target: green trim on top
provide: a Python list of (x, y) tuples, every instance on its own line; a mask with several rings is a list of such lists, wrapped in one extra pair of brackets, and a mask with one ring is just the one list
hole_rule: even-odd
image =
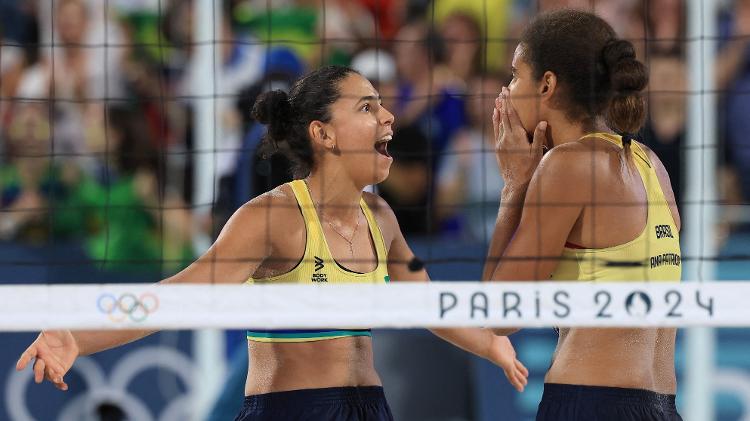
[(340, 330), (318, 331), (291, 333), (269, 332), (258, 332), (247, 330), (247, 338), (268, 338), (291, 339), (305, 339), (330, 337), (353, 336), (367, 336), (371, 337), (372, 335), (370, 330)]

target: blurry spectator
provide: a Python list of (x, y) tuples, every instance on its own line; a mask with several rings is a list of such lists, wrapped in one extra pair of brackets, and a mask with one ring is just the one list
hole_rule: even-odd
[[(655, 33), (660, 36), (665, 35), (663, 29), (671, 25), (679, 16), (675, 17), (662, 14), (651, 14), (648, 24), (646, 17), (650, 12), (669, 13), (674, 11), (665, 5), (672, 0), (656, 0), (645, 2), (637, 0), (516, 0), (516, 16), (513, 27), (515, 36), (519, 35), (521, 30), (529, 20), (538, 13), (547, 12), (562, 8), (571, 8), (583, 10), (595, 13), (607, 21), (620, 37), (630, 40), (635, 45), (639, 58), (643, 59), (645, 37), (653, 38)], [(648, 26), (648, 35), (644, 32)], [(658, 27), (658, 31), (653, 28)], [(644, 6), (647, 2), (648, 6)]]
[(106, 235), (104, 229), (89, 241), (89, 249), (94, 256), (114, 261), (112, 267), (132, 268), (131, 261), (144, 261), (147, 267), (160, 267), (168, 271), (180, 269), (193, 259), (191, 242), (194, 226), (191, 222), (191, 213), (178, 192), (165, 184), (160, 157), (143, 131), (143, 120), (138, 110), (126, 109), (111, 109), (109, 113), (109, 135), (116, 144), (113, 176), (110, 177), (106, 201), (98, 207), (104, 212)]
[(515, 35), (534, 14), (567, 7), (585, 10), (596, 13), (608, 22), (620, 37), (630, 40), (634, 45), (639, 59), (646, 60), (647, 55), (652, 53), (661, 54), (683, 54), (686, 19), (684, 1), (680, 0), (652, 0), (645, 2), (638, 0), (541, 0), (533, 1), (517, 0), (517, 9), (522, 11), (521, 16), (513, 20), (519, 22), (513, 26)]
[[(101, 179), (94, 179), (81, 172), (67, 176), (75, 188), (56, 210), (55, 218), (59, 229), (80, 226), (86, 250), (91, 258), (102, 263), (102, 268), (133, 271), (162, 269), (173, 270), (179, 268), (193, 258), (190, 243), (193, 227), (190, 214), (178, 193), (164, 186), (159, 156), (148, 138), (142, 116), (137, 110), (123, 109), (109, 109), (108, 114), (106, 166)], [(69, 236), (78, 234), (70, 231)]]
[(447, 64), (454, 76), (461, 80), (468, 81), (484, 66), (481, 49), (482, 43), (482, 33), (479, 24), (474, 17), (463, 13), (453, 13), (447, 17), (440, 25), (440, 32), (445, 44), (445, 51)]
[[(121, 58), (117, 49), (92, 47), (106, 42), (116, 44), (122, 39), (115, 25), (105, 25), (107, 30), (101, 28), (101, 13), (94, 13), (85, 0), (61, 0), (54, 3), (52, 21), (45, 28), (54, 30), (55, 47), (50, 50), (43, 49), (39, 63), (26, 70), (19, 81), (18, 95), (22, 97), (41, 98), (54, 97), (53, 127), (55, 151), (59, 153), (74, 154), (84, 167), (90, 167), (92, 159), (83, 159), (87, 152), (85, 141), (87, 130), (102, 130), (92, 126), (103, 121), (101, 105), (106, 98), (123, 98), (124, 94), (120, 69)], [(104, 6), (94, 2), (97, 9)]]
[(647, 22), (649, 30), (647, 37), (649, 44), (649, 52), (674, 53), (684, 55), (685, 45), (684, 39), (686, 31), (686, 11), (685, 2), (681, 0), (652, 0), (645, 3), (649, 9), (647, 15)]
[(0, 167), (0, 239), (7, 240), (13, 239), (33, 243), (44, 243), (47, 239), (47, 231), (45, 223), (47, 196), (54, 193), (53, 177), (50, 175), (53, 169), (50, 164), (51, 149), (50, 136), (50, 125), (47, 116), (48, 110), (45, 103), (25, 102), (15, 104), (15, 111), (9, 123), (5, 137), (7, 143), (6, 152), (8, 156), (7, 162)]
[(375, 40), (376, 35), (380, 37), (376, 27), (375, 16), (359, 2), (350, 0), (326, 0), (321, 3), (321, 8), (318, 13), (318, 26), (319, 38), (323, 41), (322, 48), (318, 51), (323, 55), (313, 62), (323, 64), (331, 64), (346, 65), (350, 63), (352, 55), (362, 46), (382, 44), (382, 40)]
[(179, 94), (180, 82), (184, 79), (193, 49), (193, 2), (189, 0), (175, 0), (164, 3), (164, 10), (158, 7), (150, 8), (137, 7), (132, 4), (122, 12), (121, 21), (123, 30), (131, 43), (124, 53), (122, 71), (131, 101), (136, 104), (143, 116), (144, 130), (152, 143), (151, 147), (165, 152), (165, 181), (169, 187), (182, 191), (184, 197), (189, 198), (191, 193), (188, 150), (191, 140), (189, 108), (185, 102), (169, 100)]
[(750, 139), (747, 135), (750, 131), (750, 98), (747, 94), (750, 89), (750, 0), (735, 0), (730, 8), (721, 14), (719, 27), (721, 43), (716, 65), (716, 79), (717, 89), (723, 93), (721, 104), (724, 114), (722, 122), (722, 128), (727, 140), (727, 153), (738, 175), (738, 179), (743, 192), (745, 202), (750, 202)]
[(413, 126), (420, 129), (429, 142), (423, 153), (429, 155), (434, 168), (439, 167), (439, 160), (449, 140), (457, 130), (465, 125), (463, 93), (465, 89), (464, 82), (456, 78), (442, 65), (444, 54), (442, 39), (423, 21), (413, 21), (402, 28), (396, 37), (394, 49), (399, 81), (394, 103), (390, 108), (396, 117), (395, 126)]
[[(256, 83), (263, 78), (266, 48), (249, 35), (237, 32), (234, 26), (229, 1), (223, 1), (221, 31), (219, 38), (217, 57), (220, 62), (214, 79), (210, 84), (200, 83), (206, 77), (195, 64), (192, 60), (179, 92), (199, 102), (205, 95), (215, 94), (216, 130), (215, 139), (216, 159), (215, 157), (217, 179), (233, 175), (243, 132), (241, 118), (235, 107), (236, 97), (240, 90)], [(210, 48), (210, 46), (199, 46), (198, 48)]]
[[(610, 13), (603, 17), (616, 29), (619, 35), (632, 41), (636, 48), (637, 56), (642, 60), (648, 60), (652, 54), (685, 56), (686, 9), (684, 0), (653, 0), (646, 2), (632, 1), (624, 3), (630, 7), (622, 6), (618, 8), (612, 7)], [(615, 4), (617, 0), (607, 0)]]
[(140, 114), (118, 110), (110, 111), (108, 117), (108, 148), (101, 152), (104, 163), (97, 179), (75, 166), (74, 160), (52, 159), (48, 105), (39, 103), (18, 103), (7, 134), (11, 158), (9, 164), (0, 167), (0, 206), (3, 215), (0, 219), (0, 238), (39, 244), (55, 241), (81, 241), (90, 258), (100, 262), (105, 268), (129, 270), (166, 268), (172, 270), (191, 260), (190, 240), (192, 227), (190, 216), (179, 196), (159, 183), (158, 158), (144, 133)]
[[(0, 84), (0, 136), (4, 136), (13, 112), (14, 106), (21, 94), (19, 90), (23, 78), (28, 68), (34, 64), (38, 59), (38, 55), (35, 46), (29, 45), (24, 47), (4, 45), (0, 47), (0, 80), (3, 80)], [(5, 142), (0, 142), (0, 164), (5, 160), (4, 154)]]
[(387, 201), (393, 210), (398, 220), (402, 230), (406, 234), (428, 234), (432, 232), (432, 223), (429, 199), (431, 178), (430, 173), (431, 169), (430, 160), (424, 152), (428, 147), (428, 140), (420, 129), (414, 127), (400, 125), (395, 132), (392, 140), (388, 146), (389, 153), (394, 159), (390, 169), (390, 176), (378, 186), (380, 195)]
[(669, 175), (676, 198), (679, 204), (682, 198), (681, 189), (683, 176), (682, 167), (683, 151), (682, 147), (685, 137), (687, 114), (687, 71), (686, 64), (683, 58), (675, 53), (669, 54), (655, 53), (649, 59), (648, 116), (643, 132), (644, 143), (652, 149), (662, 161)]
[[(23, 74), (27, 68), (38, 61), (39, 51), (39, 26), (37, 16), (37, 3), (17, 0), (0, 2), (0, 49), (0, 108), (0, 132), (2, 132), (10, 117), (9, 112), (12, 108), (11, 98), (16, 97)], [(3, 154), (2, 142), (0, 142), (0, 154)]]
[(510, 32), (509, 27), (512, 11), (511, 7), (514, 0), (435, 0), (428, 8), (424, 17), (438, 27), (442, 27), (451, 16), (462, 16), (467, 17), (474, 21), (477, 26), (478, 38), (486, 41), (486, 45), (480, 45), (479, 50), (486, 54), (486, 68), (478, 69), (483, 72), (503, 70), (511, 64), (507, 59), (507, 52), (512, 53), (515, 46), (515, 41), (508, 40)]
[(493, 129), (490, 115), (496, 97), (507, 78), (488, 75), (490, 76), (476, 76), (470, 83), (467, 109), (470, 126), (458, 131), (451, 141), (438, 176), (435, 213), (445, 233), (459, 235), (463, 238), (485, 243), (490, 239), (495, 225), (500, 193), (504, 184), (496, 163)]

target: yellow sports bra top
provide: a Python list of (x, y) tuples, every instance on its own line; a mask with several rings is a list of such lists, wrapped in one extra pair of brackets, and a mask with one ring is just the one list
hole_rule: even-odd
[[(681, 277), (681, 255), (678, 230), (654, 168), (645, 151), (634, 142), (630, 144), (634, 162), (647, 192), (647, 221), (642, 233), (632, 240), (620, 245), (598, 249), (585, 249), (566, 243), (560, 262), (550, 278), (556, 280), (616, 281), (679, 281)], [(623, 148), (621, 136), (605, 133), (591, 133), (583, 138), (600, 138)]]
[[(363, 199), (360, 200), (360, 207), (366, 219), (377, 256), (377, 265), (373, 271), (365, 273), (353, 272), (340, 265), (332, 256), (313, 202), (304, 180), (295, 180), (288, 183), (294, 194), (303, 217), (306, 231), (306, 242), (303, 256), (296, 266), (286, 273), (266, 278), (250, 278), (245, 282), (248, 284), (289, 283), (385, 283), (390, 281), (387, 270), (387, 250), (382, 234), (374, 216)], [(251, 341), (264, 342), (308, 342), (352, 336), (371, 336), (370, 329), (336, 329), (294, 330), (247, 330), (247, 339)]]

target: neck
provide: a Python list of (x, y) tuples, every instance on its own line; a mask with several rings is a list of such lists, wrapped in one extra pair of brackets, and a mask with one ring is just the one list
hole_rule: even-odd
[(557, 115), (548, 119), (549, 128), (547, 133), (549, 141), (548, 147), (554, 147), (566, 143), (576, 141), (588, 133), (597, 132), (612, 132), (603, 122), (598, 120), (593, 124), (587, 124), (580, 122), (572, 122), (562, 115)]
[(347, 176), (341, 170), (333, 171), (319, 170), (317, 169), (312, 171), (305, 181), (307, 185), (314, 203), (316, 206), (320, 216), (329, 220), (333, 219), (346, 224), (352, 221), (355, 221), (359, 213), (359, 205), (364, 186), (358, 186)]

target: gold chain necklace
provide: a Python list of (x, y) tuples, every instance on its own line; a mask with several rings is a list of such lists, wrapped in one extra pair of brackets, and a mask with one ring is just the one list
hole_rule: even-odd
[[(328, 220), (323, 218), (322, 213), (318, 211), (319, 219), (323, 221), (338, 235), (345, 240), (349, 247), (350, 253), (352, 257), (354, 256), (353, 241), (355, 237), (360, 223), (360, 219), (359, 214), (357, 214), (356, 223), (350, 238), (348, 238), (344, 235), (337, 229), (335, 225)], [(312, 196), (307, 179), (303, 179), (310, 193), (310, 197), (317, 212), (319, 207), (312, 198)]]
[(353, 258), (354, 254), (353, 245), (353, 241), (357, 231), (359, 224), (360, 219), (358, 214), (356, 223), (350, 239), (347, 239), (330, 221), (326, 220), (325, 221), (333, 230), (337, 234), (346, 241), (350, 250), (350, 254)]

